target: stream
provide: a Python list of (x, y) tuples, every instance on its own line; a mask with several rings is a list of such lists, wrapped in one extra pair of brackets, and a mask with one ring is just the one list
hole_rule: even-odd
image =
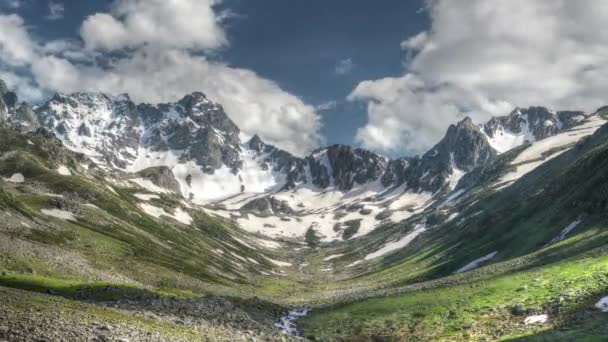
[(301, 334), (296, 325), (296, 321), (300, 318), (306, 316), (310, 310), (307, 308), (296, 308), (288, 311), (287, 315), (281, 317), (277, 323), (275, 323), (275, 327), (276, 327), (284, 334), (292, 336), (298, 336)]

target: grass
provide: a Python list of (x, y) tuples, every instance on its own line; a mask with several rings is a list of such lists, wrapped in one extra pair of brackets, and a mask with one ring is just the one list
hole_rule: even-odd
[(98, 301), (109, 301), (121, 299), (126, 299), (139, 300), (148, 298), (169, 297), (178, 297), (187, 296), (187, 293), (176, 289), (165, 289), (157, 291), (153, 291), (123, 284), (113, 284), (106, 282), (87, 282), (82, 280), (57, 278), (53, 277), (21, 274), (8, 274), (4, 275), (0, 275), (0, 286), (8, 287), (42, 293), (51, 294), (73, 299), (82, 299)]
[[(55, 253), (67, 251), (83, 258), (96, 275), (58, 268), (32, 256), (9, 255), (4, 268), (14, 272), (0, 277), (0, 285), (75, 299), (109, 300), (123, 298), (137, 299), (161, 296), (195, 297), (205, 293), (227, 294), (239, 297), (258, 296), (276, 303), (307, 304), (316, 308), (303, 323), (307, 334), (322, 340), (380, 340), (547, 339), (579, 339), (605, 335), (606, 318), (588, 307), (607, 288), (608, 258), (604, 247), (608, 245), (607, 217), (605, 211), (608, 206), (608, 149), (607, 130), (543, 165), (536, 171), (500, 192), (486, 191), (472, 194), (448, 210), (460, 213), (457, 219), (446, 223), (447, 211), (431, 211), (414, 215), (405, 222), (383, 226), (363, 237), (332, 245), (343, 256), (330, 262), (338, 275), (323, 276), (325, 248), (314, 248), (297, 255), (298, 260), (310, 264), (303, 273), (288, 270), (285, 277), (263, 277), (260, 272), (274, 269), (263, 257), (296, 257), (290, 249), (267, 252), (251, 249), (234, 238), (247, 240), (249, 236), (232, 223), (199, 210), (190, 211), (194, 223), (187, 227), (149, 217), (138, 207), (132, 191), (113, 184), (116, 194), (107, 189), (105, 177), (77, 174), (71, 177), (59, 176), (54, 170), (56, 161), (73, 166), (77, 161), (71, 154), (54, 147), (31, 147), (16, 136), (0, 134), (0, 151), (13, 144), (24, 144), (17, 153), (5, 157), (0, 164), (0, 173), (10, 176), (13, 172), (23, 173), (27, 184), (11, 187), (10, 193), (0, 189), (0, 209), (17, 213), (37, 223), (30, 229), (8, 230), (0, 234), (50, 248)], [(349, 268), (344, 267), (378, 248), (397, 233), (403, 233), (424, 220), (430, 229), (401, 251)], [(51, 206), (48, 196), (32, 194), (28, 186), (41, 186), (49, 191), (66, 194), (66, 201), (80, 210), (78, 223), (42, 216), (39, 210)], [(523, 317), (511, 314), (511, 308), (518, 303), (535, 312), (546, 312), (552, 317), (549, 326), (523, 326)], [(492, 251), (499, 251), (494, 264), (465, 274), (452, 276), (454, 270)], [(567, 225), (582, 216), (583, 222), (568, 240), (547, 248), (542, 248)], [(117, 274), (142, 285), (138, 287), (95, 280), (100, 273)], [(241, 262), (245, 266), (237, 267), (231, 260), (230, 252), (259, 261), (260, 267)], [(162, 200), (152, 202), (171, 212), (180, 199), (163, 195)], [(319, 240), (311, 228), (306, 234), (308, 245), (319, 247)], [(501, 172), (493, 168), (484, 183), (490, 185)], [(93, 203), (102, 210), (80, 207), (81, 202)], [(355, 233), (358, 226), (352, 225), (343, 233), (347, 236)], [(222, 256), (212, 252), (219, 247), (226, 252)]]
[(540, 326), (523, 326), (523, 317), (511, 315), (510, 308), (519, 303), (533, 311), (550, 313), (552, 325), (558, 325), (563, 313), (575, 310), (581, 300), (588, 304), (602, 295), (608, 287), (608, 257), (603, 249), (601, 256), (591, 255), (560, 262), (544, 267), (454, 286), (444, 286), (426, 290), (419, 290), (384, 298), (375, 298), (315, 311), (302, 322), (306, 334), (322, 340), (371, 340), (375, 339), (452, 340), (479, 338), (497, 338), (503, 335), (526, 335), (538, 333), (547, 328)]

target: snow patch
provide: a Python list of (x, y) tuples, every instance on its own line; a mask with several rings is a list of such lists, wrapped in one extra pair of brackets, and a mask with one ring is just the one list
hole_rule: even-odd
[(292, 264), (288, 262), (285, 262), (269, 258), (269, 257), (264, 256), (265, 259), (269, 261), (273, 264), (280, 267), (288, 267), (292, 266)]
[(334, 254), (336, 255), (331, 255), (323, 259), (323, 261), (329, 261), (340, 257), (346, 254)]
[(439, 205), (439, 208), (443, 207), (450, 203), (461, 196), (461, 195), (465, 193), (465, 190), (463, 189), (457, 190), (459, 191), (454, 192), (448, 196), (444, 202)]
[(576, 220), (563, 229), (561, 233), (556, 237), (551, 240), (548, 244), (549, 245), (556, 243), (563, 240), (570, 231), (571, 231), (579, 225), (582, 221), (583, 220)]
[(175, 212), (173, 216), (170, 216), (173, 218), (179, 222), (180, 222), (186, 225), (190, 225), (192, 223), (193, 219), (187, 212), (178, 207), (174, 210)]
[(130, 182), (134, 183), (147, 190), (151, 192), (164, 194), (166, 193), (170, 193), (170, 191), (166, 189), (160, 187), (155, 184), (151, 181), (147, 179), (141, 178), (134, 178), (136, 179), (131, 179)]
[(457, 212), (453, 212), (455, 213), (450, 214), (448, 218), (447, 218), (445, 222), (449, 222), (453, 220), (455, 218), (459, 216), (459, 213)]
[(528, 325), (533, 324), (542, 324), (546, 323), (548, 319), (548, 315), (544, 314), (540, 314), (542, 315), (534, 315), (526, 317), (524, 321), (524, 324)]
[(64, 165), (60, 165), (57, 169), (57, 171), (60, 175), (65, 176), (71, 176), (72, 174), (70, 170)]
[(24, 176), (20, 173), (15, 173), (9, 178), (3, 178), (5, 181), (13, 183), (23, 183), (25, 180)]
[(118, 196), (118, 194), (110, 185), (106, 185), (106, 188), (112, 192), (114, 194)]
[(601, 312), (608, 313), (608, 296), (601, 298), (595, 305), (595, 307), (599, 309)]
[(415, 239), (419, 235), (426, 230), (426, 226), (422, 224), (419, 224), (415, 226), (413, 231), (396, 241), (388, 243), (383, 247), (375, 252), (369, 254), (364, 257), (364, 260), (370, 260), (392, 252), (401, 249), (405, 247)]
[(363, 260), (359, 260), (357, 261), (356, 261), (350, 264), (345, 266), (346, 268), (350, 268), (355, 266), (363, 262)]
[(73, 221), (77, 221), (73, 213), (70, 212), (57, 209), (41, 209), (40, 211), (44, 214), (48, 216), (50, 216), (61, 219)]
[(157, 195), (149, 194), (137, 193), (133, 196), (144, 201), (148, 201), (152, 199), (159, 199), (161, 198)]
[(476, 268), (480, 266), (481, 264), (486, 262), (492, 259), (496, 256), (498, 252), (494, 251), (494, 252), (490, 253), (487, 255), (473, 261), (459, 269), (455, 272), (456, 274), (466, 272)]
[(139, 207), (147, 214), (155, 218), (160, 218), (158, 217), (164, 216), (175, 219), (177, 221), (186, 225), (190, 225), (193, 219), (190, 215), (179, 207), (175, 209), (175, 213), (172, 215), (168, 213), (162, 208), (157, 207), (146, 203), (138, 203)]

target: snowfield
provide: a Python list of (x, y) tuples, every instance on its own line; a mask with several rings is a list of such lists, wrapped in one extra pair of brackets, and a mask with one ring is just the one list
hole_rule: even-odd
[[(545, 162), (558, 156), (567, 150), (569, 145), (576, 143), (582, 138), (592, 134), (608, 121), (597, 115), (590, 117), (583, 123), (571, 129), (533, 143), (519, 154), (510, 164), (516, 168), (516, 170), (508, 173), (502, 177), (496, 183), (500, 189), (506, 186), (532, 171)], [(554, 149), (560, 150), (549, 155), (545, 155)]]
[[(234, 219), (241, 228), (253, 233), (257, 233), (275, 238), (285, 237), (294, 238), (302, 238), (308, 229), (312, 227), (322, 241), (328, 242), (341, 239), (343, 231), (334, 229), (338, 226), (344, 227), (347, 222), (359, 221), (359, 230), (350, 238), (356, 238), (367, 234), (379, 226), (388, 222), (400, 222), (423, 210), (432, 203), (432, 194), (424, 192), (419, 193), (411, 192), (404, 192), (404, 187), (397, 188), (389, 191), (381, 185), (380, 181), (376, 181), (344, 193), (334, 188), (322, 190), (309, 185), (303, 185), (293, 190), (289, 191), (274, 193), (270, 196), (285, 202), (298, 213), (291, 215), (261, 217), (252, 213), (241, 215), (240, 208), (251, 200), (262, 197), (268, 194), (259, 194), (243, 193), (218, 202), (224, 209), (206, 209), (211, 213), (229, 219)], [(386, 214), (384, 219), (376, 218), (381, 213)]]

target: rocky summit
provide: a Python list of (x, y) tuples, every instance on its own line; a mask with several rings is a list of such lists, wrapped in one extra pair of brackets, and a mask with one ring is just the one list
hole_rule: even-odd
[(424, 341), (497, 340), (524, 337), (534, 340), (576, 340), (607, 336), (608, 317), (604, 309), (608, 286), (607, 173), (602, 171), (608, 160), (608, 110), (604, 107), (590, 114), (579, 111), (553, 111), (543, 107), (519, 108), (481, 124), (467, 118), (449, 125), (443, 138), (422, 155), (391, 158), (354, 146), (332, 145), (299, 157), (264, 142), (260, 135), (244, 135), (223, 107), (198, 91), (172, 103), (136, 104), (128, 96), (97, 93), (58, 94), (36, 106), (23, 102), (0, 81), (0, 298), (0, 340), (99, 341)]

